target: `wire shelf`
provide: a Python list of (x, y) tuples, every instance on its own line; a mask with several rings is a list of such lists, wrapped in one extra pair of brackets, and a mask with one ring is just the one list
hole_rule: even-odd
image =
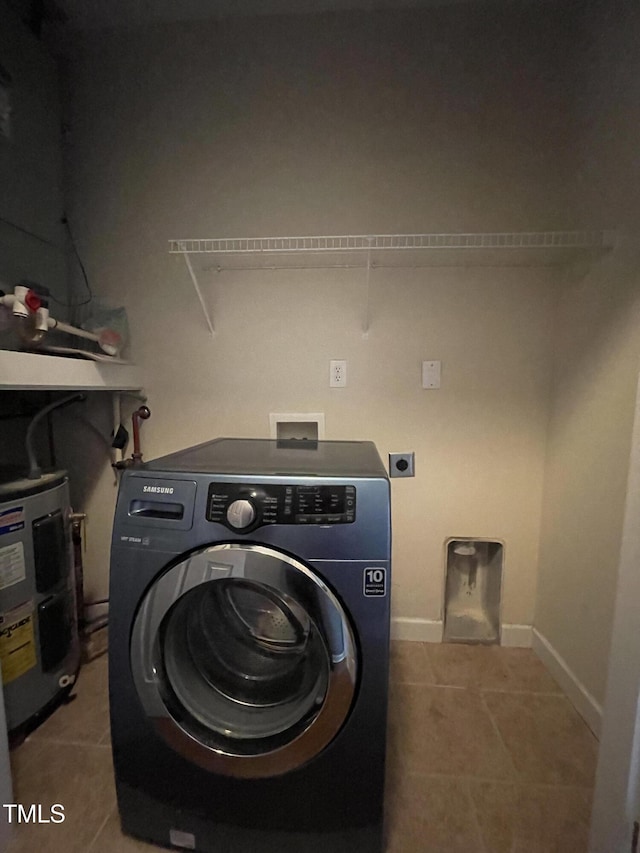
[(362, 334), (367, 335), (370, 322), (370, 277), (372, 270), (385, 267), (423, 267), (431, 265), (496, 265), (529, 266), (563, 264), (582, 258), (596, 256), (615, 246), (615, 232), (599, 230), (562, 231), (364, 235), (174, 239), (169, 241), (169, 252), (183, 257), (211, 334), (214, 335), (214, 326), (191, 259), (192, 255), (213, 256), (214, 261), (207, 266), (200, 260), (198, 273), (247, 270), (342, 269), (364, 268), (366, 272), (366, 297)]
[(169, 241), (169, 252), (179, 254), (271, 254), (424, 250), (509, 249), (606, 249), (613, 245), (611, 231), (574, 231), (462, 233), (362, 235), (274, 237), (192, 239), (173, 239)]

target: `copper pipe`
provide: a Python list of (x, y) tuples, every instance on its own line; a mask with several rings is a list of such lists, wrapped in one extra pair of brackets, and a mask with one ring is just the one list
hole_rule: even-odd
[(143, 405), (136, 410), (132, 416), (133, 438), (133, 443), (132, 464), (136, 465), (141, 463), (142, 459), (142, 454), (140, 447), (139, 421), (148, 419), (151, 414), (150, 409), (146, 406)]

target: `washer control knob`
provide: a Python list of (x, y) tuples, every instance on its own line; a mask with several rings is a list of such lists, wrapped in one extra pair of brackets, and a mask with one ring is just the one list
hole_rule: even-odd
[(256, 517), (256, 511), (252, 503), (246, 499), (239, 499), (234, 501), (227, 507), (226, 516), (227, 520), (231, 526), (237, 529), (242, 529), (250, 526)]

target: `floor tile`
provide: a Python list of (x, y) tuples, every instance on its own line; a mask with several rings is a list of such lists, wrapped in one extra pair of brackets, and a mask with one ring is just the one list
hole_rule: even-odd
[(107, 656), (103, 655), (82, 668), (71, 695), (71, 701), (60, 706), (52, 714), (33, 734), (32, 738), (40, 740), (44, 739), (64, 743), (98, 744), (105, 734), (109, 727)]
[(456, 774), (498, 779), (514, 778), (514, 772), (510, 759), (486, 709), (479, 693), (461, 689), (408, 684), (397, 684), (391, 691), (389, 719), (389, 762), (392, 769), (399, 767), (408, 772)]
[(79, 745), (69, 746), (64, 744), (29, 739), (11, 754), (15, 802), (28, 809), (31, 804), (41, 805), (42, 817), (50, 815), (50, 808), (54, 803), (63, 806), (65, 820), (60, 823), (21, 823), (14, 826), (13, 837), (6, 853), (31, 853), (39, 849), (68, 853), (85, 853), (103, 822), (106, 814), (115, 805), (115, 791), (110, 750), (104, 747)]
[(459, 853), (475, 853), (482, 849), (481, 836), (465, 780), (424, 775), (420, 776), (405, 775), (400, 782), (389, 791), (387, 798), (385, 831), (387, 842), (386, 853)]
[(495, 645), (459, 644), (427, 644), (426, 649), (437, 684), (470, 688), (474, 689), (552, 693), (561, 694), (560, 688), (531, 649), (505, 648)]
[(567, 699), (562, 696), (515, 693), (496, 693), (486, 692), (483, 696), (521, 780), (539, 783), (573, 785), (587, 787), (593, 786), (596, 766), (598, 745), (596, 739)]
[[(508, 690), (541, 693), (552, 693), (561, 695), (562, 691), (559, 685), (549, 673), (533, 650), (525, 648), (502, 648), (496, 647), (501, 659), (509, 674), (508, 685)], [(483, 685), (481, 689), (488, 689), (488, 685)]]
[[(37, 770), (41, 751), (47, 745), (30, 735), (18, 748), (13, 749), (10, 753), (10, 760), (12, 777), (14, 801), (18, 802), (23, 793), (27, 793), (30, 780)], [(22, 786), (26, 786), (23, 792)]]
[(427, 644), (427, 653), (435, 675), (436, 683), (445, 686), (454, 686), (468, 688), (506, 688), (509, 681), (509, 672), (502, 660), (498, 647), (457, 643), (455, 644)]
[(512, 853), (517, 850), (526, 853), (587, 853), (590, 812), (592, 790), (565, 786), (548, 786), (487, 782), (469, 780), (469, 787), (487, 853)]
[(434, 674), (427, 655), (426, 644), (418, 642), (404, 641), (393, 641), (391, 645), (390, 666), (390, 682), (395, 683), (415, 683), (422, 684), (435, 682)]
[[(597, 742), (531, 649), (504, 649), (496, 646), (448, 645), (396, 642), (392, 644), (387, 792), (386, 801), (388, 853), (585, 853)], [(107, 656), (83, 667), (72, 704), (62, 707), (11, 754), (16, 802), (23, 805), (61, 803), (66, 808), (64, 824), (19, 825), (7, 853), (25, 853), (44, 848), (49, 853), (137, 853), (159, 849), (121, 834), (117, 812), (111, 762), (107, 688)]]

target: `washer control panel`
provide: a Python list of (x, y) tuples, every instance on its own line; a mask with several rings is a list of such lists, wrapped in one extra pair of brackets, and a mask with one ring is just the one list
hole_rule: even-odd
[(221, 523), (236, 531), (248, 531), (265, 524), (307, 524), (328, 525), (354, 523), (356, 515), (356, 487), (351, 485), (304, 485), (210, 483), (208, 493), (206, 517), (208, 521)]

